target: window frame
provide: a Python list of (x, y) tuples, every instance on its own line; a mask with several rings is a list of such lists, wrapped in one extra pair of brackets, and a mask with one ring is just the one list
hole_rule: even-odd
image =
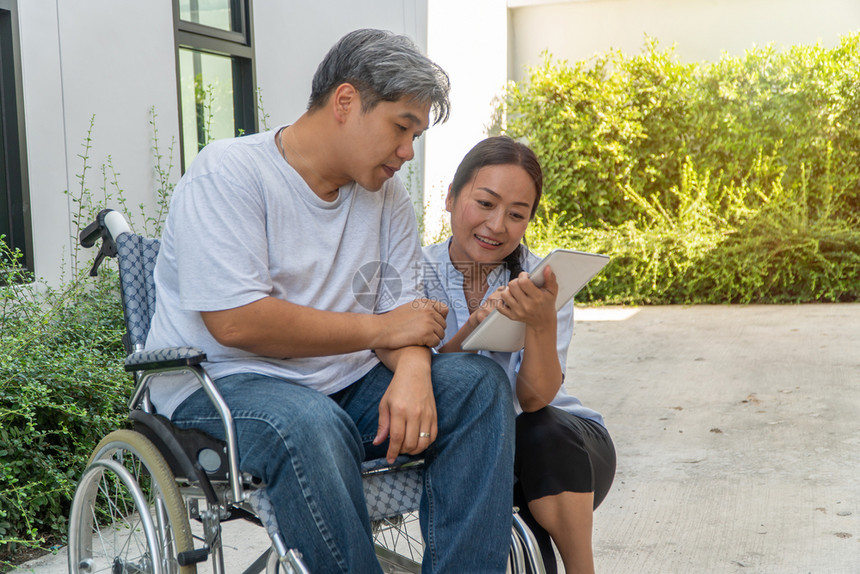
[(184, 123), (181, 98), (180, 49), (187, 49), (231, 58), (233, 74), (233, 105), (235, 129), (245, 134), (257, 133), (258, 129), (258, 112), (256, 102), (256, 88), (255, 59), (252, 29), (252, 0), (231, 0), (232, 26), (236, 31), (230, 31), (180, 19), (179, 0), (173, 0), (175, 31), (176, 83), (179, 120), (179, 160), (181, 172), (184, 173), (186, 169), (184, 153)]
[(18, 248), (24, 257), (18, 262), (31, 273), (34, 269), (31, 212), (29, 185), (22, 74), (17, 0), (0, 0), (0, 67), (0, 159), (3, 163), (5, 177), (1, 181), (0, 200), (6, 203), (9, 213), (8, 224), (10, 228), (6, 242), (13, 250)]

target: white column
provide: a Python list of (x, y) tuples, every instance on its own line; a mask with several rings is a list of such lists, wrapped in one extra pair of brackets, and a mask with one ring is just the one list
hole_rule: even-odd
[(452, 84), (451, 96), (452, 102), (451, 116), (448, 123), (430, 128), (425, 137), (425, 165), (423, 173), (424, 202), (427, 212), (425, 223), (425, 239), (432, 239), (447, 218), (444, 208), (444, 197), (455, 170), (463, 156), (471, 147), (486, 136), (486, 128), (491, 122), (493, 98), (504, 88), (507, 77), (507, 61), (508, 13), (505, 0), (429, 0), (428, 6), (427, 49), (429, 57), (443, 67), (450, 76)]

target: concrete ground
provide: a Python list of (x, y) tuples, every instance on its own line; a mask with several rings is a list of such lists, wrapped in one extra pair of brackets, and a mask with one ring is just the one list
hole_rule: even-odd
[(598, 573), (764, 573), (860, 573), (860, 304), (837, 305), (645, 307), (628, 316), (625, 310), (584, 310), (578, 316), (568, 373), (571, 392), (604, 414), (618, 450), (618, 469), (612, 491), (595, 515), (594, 544)]
[[(595, 515), (594, 543), (597, 572), (619, 574), (665, 573), (860, 574), (860, 304), (788, 306), (711, 306), (578, 309), (566, 383), (570, 392), (604, 415), (618, 451), (618, 470), (612, 490)], [(27, 563), (19, 572), (50, 574), (66, 572), (65, 551)], [(265, 548), (266, 540), (256, 531), (225, 533), (225, 540)], [(229, 550), (227, 572), (241, 571), (230, 556), (247, 565), (249, 552)]]

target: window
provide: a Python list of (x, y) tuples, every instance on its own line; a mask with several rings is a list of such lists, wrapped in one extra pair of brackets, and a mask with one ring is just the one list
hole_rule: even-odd
[(14, 0), (0, 0), (0, 235), (5, 236), (3, 240), (10, 248), (20, 250), (23, 255), (22, 264), (32, 271), (32, 248), (30, 234), (29, 203), (25, 149), (23, 102), (16, 8)]
[(256, 132), (257, 118), (253, 56), (250, 29), (250, 0), (174, 0), (174, 12), (177, 25), (177, 53), (181, 132), (181, 157), (183, 172), (202, 147), (212, 140)]

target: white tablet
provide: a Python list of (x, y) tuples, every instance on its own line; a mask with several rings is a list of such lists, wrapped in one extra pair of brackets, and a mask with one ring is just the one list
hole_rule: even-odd
[[(556, 303), (556, 310), (560, 309), (566, 304), (608, 263), (609, 259), (606, 255), (560, 249), (556, 249), (549, 253), (529, 274), (537, 286), (543, 285), (543, 270), (546, 265), (550, 266), (555, 274), (559, 287)], [(498, 310), (494, 310), (484, 320), (463, 342), (462, 349), (470, 351), (481, 350), (512, 352), (521, 350), (524, 346), (525, 332), (525, 324), (505, 317)]]

